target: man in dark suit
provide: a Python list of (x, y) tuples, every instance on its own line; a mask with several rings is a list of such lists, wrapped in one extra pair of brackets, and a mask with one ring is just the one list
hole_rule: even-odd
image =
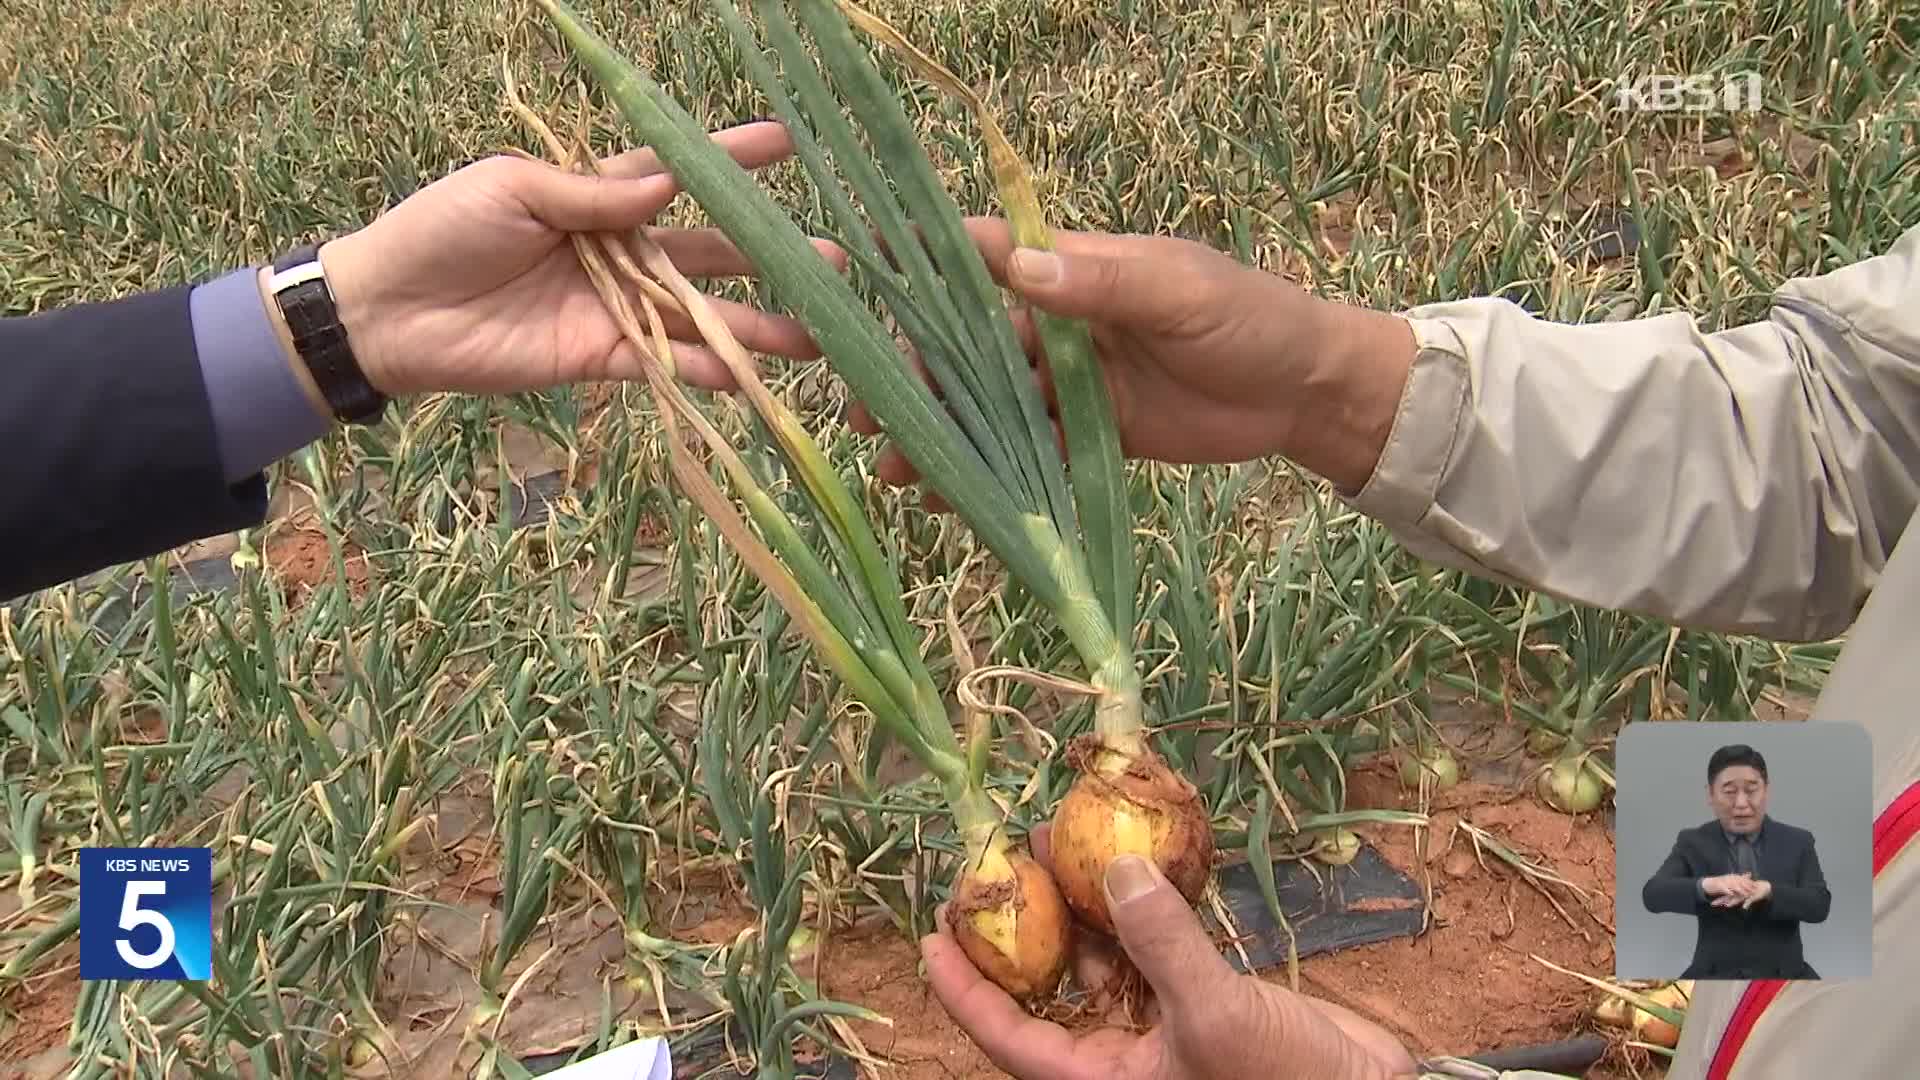
[[(191, 540), (261, 524), (268, 506), (264, 468), (326, 434), (333, 423), (372, 422), (392, 396), (437, 391), (511, 393), (588, 380), (642, 378), (641, 357), (617, 328), (572, 248), (571, 232), (628, 232), (648, 225), (678, 192), (650, 150), (604, 159), (599, 178), (504, 154), (474, 163), (413, 194), (368, 226), (315, 247), (296, 249), (270, 267), (241, 268), (208, 281), (0, 321), (0, 603), (92, 571), (160, 553)], [(652, 229), (652, 234), (689, 279), (747, 274), (748, 262), (715, 230)], [(799, 358), (819, 355), (801, 323), (740, 304), (713, 302), (747, 350)], [(681, 381), (711, 389), (731, 389), (733, 381), (687, 320), (661, 305)], [(788, 133), (777, 123), (752, 123), (714, 136), (745, 168), (759, 169), (791, 155)], [(839, 248), (819, 242), (829, 260), (845, 265)], [(629, 301), (640, 312), (637, 288), (627, 285)]]
[(1819, 979), (1819, 975), (1804, 959), (1799, 924), (1823, 922), (1829, 913), (1830, 899), (1810, 832), (1767, 817), (1768, 777), (1764, 756), (1749, 746), (1735, 744), (1716, 749), (1708, 764), (1708, 799), (1716, 820), (1680, 832), (1669, 855), (1643, 887), (1643, 903), (1650, 912), (1695, 915), (1699, 927), (1692, 961), (1681, 979)]

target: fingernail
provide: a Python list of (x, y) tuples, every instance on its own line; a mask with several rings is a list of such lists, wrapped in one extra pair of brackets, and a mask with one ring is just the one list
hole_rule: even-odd
[(1122, 904), (1147, 894), (1157, 886), (1159, 877), (1157, 870), (1150, 862), (1136, 855), (1122, 855), (1111, 863), (1105, 875), (1105, 886), (1112, 902)]
[(1058, 280), (1061, 272), (1060, 261), (1056, 254), (1032, 249), (1017, 249), (1011, 259), (1015, 275), (1028, 284), (1041, 285), (1052, 284)]

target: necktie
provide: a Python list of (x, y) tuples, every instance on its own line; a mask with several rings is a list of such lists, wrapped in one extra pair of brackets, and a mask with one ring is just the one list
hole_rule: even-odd
[(1758, 874), (1753, 850), (1751, 838), (1742, 836), (1734, 838), (1733, 847), (1733, 859), (1736, 873)]

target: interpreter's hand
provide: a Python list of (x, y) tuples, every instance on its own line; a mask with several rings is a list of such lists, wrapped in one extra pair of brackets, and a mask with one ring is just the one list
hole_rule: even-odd
[[(921, 948), (932, 990), (953, 1019), (996, 1065), (1020, 1080), (1191, 1080), (1259, 1077), (1263, 1080), (1364, 1080), (1414, 1075), (1416, 1062), (1390, 1033), (1349, 1011), (1234, 971), (1214, 946), (1193, 910), (1149, 861), (1128, 857), (1114, 861), (1105, 882), (1121, 946), (1151, 988), (1157, 1021), (1144, 1034), (1112, 1026), (1077, 1035), (1035, 1017), (977, 971), (945, 928), (922, 939)], [(1075, 967), (1080, 981), (1095, 983), (1112, 968), (1089, 943), (1085, 932)], [(1035, 859), (1050, 867), (1049, 830), (1044, 825), (1031, 836)]]
[(1722, 880), (1727, 882), (1722, 891), (1712, 903), (1713, 907), (1733, 907), (1750, 908), (1771, 896), (1771, 883), (1763, 879), (1756, 879), (1746, 874), (1724, 875)]
[[(1410, 328), (1395, 316), (1322, 300), (1277, 275), (1252, 268), (1202, 244), (1173, 237), (1056, 231), (1054, 254), (1017, 250), (1009, 224), (997, 218), (975, 218), (966, 224), (995, 280), (1015, 293), (1014, 318), (1051, 406), (1053, 392), (1029, 306), (1087, 320), (1114, 403), (1126, 455), (1177, 463), (1231, 463), (1282, 453), (1356, 491), (1370, 475), (1385, 442), (1415, 349)], [(917, 473), (891, 445), (875, 466), (882, 479), (897, 484), (915, 483)], [(862, 405), (848, 417), (855, 430), (876, 435), (878, 427)]]
[[(680, 190), (649, 149), (602, 159), (600, 178), (505, 154), (480, 160), (421, 189), (362, 229), (323, 245), (320, 254), (353, 348), (373, 386), (390, 396), (432, 391), (499, 393), (535, 390), (570, 382), (643, 378), (639, 354), (625, 341), (581, 264), (568, 234), (572, 231), (631, 231), (652, 222)], [(716, 230), (653, 229), (653, 236), (688, 279), (750, 274), (749, 262)], [(715, 300), (737, 338), (750, 351), (801, 359), (816, 357), (819, 351), (800, 322), (753, 308)], [(784, 126), (763, 121), (719, 131), (714, 137), (743, 166), (754, 170), (786, 159), (793, 150)], [(703, 346), (691, 323), (663, 312), (683, 382), (714, 389), (734, 388), (718, 357)], [(845, 254), (824, 240), (819, 248), (841, 266)], [(642, 311), (637, 287), (627, 286), (636, 311)]]
[(1757, 880), (1744, 872), (1710, 877), (1702, 879), (1702, 889), (1712, 899), (1711, 906), (1721, 908), (1738, 907), (1749, 907), (1758, 902), (1755, 896), (1763, 891), (1770, 896), (1771, 887), (1766, 882)]
[(1748, 875), (1737, 873), (1705, 877), (1701, 881), (1702, 890), (1710, 897), (1717, 899), (1744, 896), (1746, 884), (1752, 880)]

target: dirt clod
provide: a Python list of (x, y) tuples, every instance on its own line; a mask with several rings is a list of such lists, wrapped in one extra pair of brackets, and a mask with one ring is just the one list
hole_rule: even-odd
[(1477, 863), (1470, 851), (1457, 848), (1445, 857), (1442, 868), (1446, 876), (1456, 880), (1471, 876), (1477, 868)]
[[(306, 593), (333, 580), (334, 568), (331, 549), (325, 534), (314, 529), (300, 529), (281, 533), (266, 544), (265, 561), (282, 584), (290, 602), (296, 602)], [(356, 598), (363, 597), (372, 578), (366, 555), (349, 543), (343, 557), (349, 593)]]

